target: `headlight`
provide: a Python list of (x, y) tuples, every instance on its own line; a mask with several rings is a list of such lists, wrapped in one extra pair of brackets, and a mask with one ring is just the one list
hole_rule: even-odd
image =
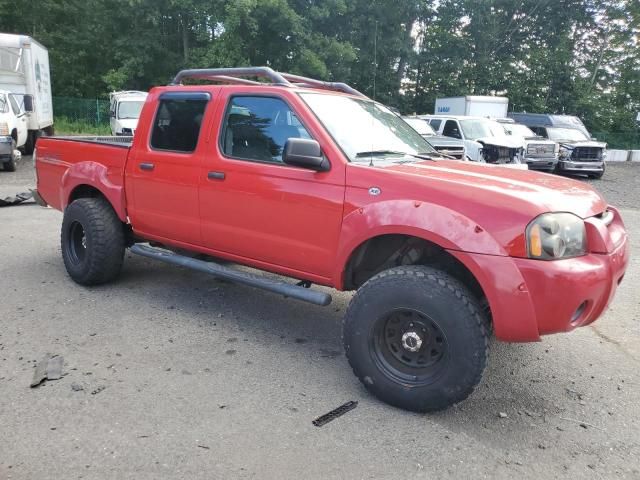
[(569, 158), (571, 155), (572, 151), (564, 147), (560, 147), (559, 150), (559, 157), (562, 158)]
[(585, 226), (583, 220), (575, 215), (568, 213), (548, 213), (539, 216), (529, 224), (526, 231), (527, 247), (528, 256), (533, 259), (552, 260), (574, 257), (584, 255), (587, 247)]
[(0, 136), (9, 136), (9, 131), (8, 124), (5, 122), (0, 122)]

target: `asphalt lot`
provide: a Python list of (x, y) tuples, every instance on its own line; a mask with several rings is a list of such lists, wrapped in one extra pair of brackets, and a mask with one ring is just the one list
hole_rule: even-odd
[[(423, 416), (392, 408), (370, 397), (353, 374), (342, 352), (340, 325), (350, 294), (336, 294), (331, 307), (315, 307), (245, 287), (217, 281), (200, 274), (128, 256), (119, 282), (97, 288), (82, 288), (68, 279), (59, 253), (60, 212), (30, 204), (0, 209), (0, 279), (0, 479), (164, 478), (640, 478), (640, 298), (637, 293), (640, 251), (640, 165), (612, 165), (603, 180), (592, 182), (613, 205), (620, 205), (632, 239), (632, 263), (610, 311), (594, 325), (569, 334), (546, 337), (542, 343), (517, 345), (493, 342), (488, 369), (479, 388), (467, 401), (447, 411)], [(47, 353), (63, 355), (65, 377), (30, 390), (34, 364)], [(34, 184), (31, 160), (26, 157), (16, 173), (0, 172), (0, 198), (17, 193)], [(310, 421), (349, 400), (358, 400), (359, 407), (320, 429)]]

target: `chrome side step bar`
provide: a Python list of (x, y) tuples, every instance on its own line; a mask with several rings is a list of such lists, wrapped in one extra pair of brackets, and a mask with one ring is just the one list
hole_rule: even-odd
[(215, 277), (269, 291), (317, 305), (324, 306), (331, 304), (332, 298), (328, 293), (316, 291), (300, 286), (240, 271), (215, 263), (196, 259), (158, 248), (136, 244), (129, 249), (132, 253), (182, 267), (209, 274)]

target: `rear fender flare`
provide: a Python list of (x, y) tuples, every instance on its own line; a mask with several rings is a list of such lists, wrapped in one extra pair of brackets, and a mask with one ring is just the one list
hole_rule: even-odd
[(64, 174), (61, 181), (61, 206), (63, 211), (69, 203), (72, 193), (76, 188), (83, 185), (87, 185), (96, 189), (107, 199), (121, 221), (126, 222), (127, 218), (125, 204), (125, 194), (123, 186), (114, 184), (108, 177), (108, 170), (105, 165), (91, 161), (85, 161), (71, 165)]
[(401, 234), (413, 236), (429, 241), (445, 249), (449, 250), (500, 256), (507, 256), (505, 249), (483, 227), (467, 217), (444, 206), (419, 201), (405, 200), (390, 200), (372, 204), (356, 209), (343, 218), (341, 238), (338, 250), (338, 261), (334, 277), (339, 289), (344, 288), (344, 273), (347, 263), (356, 249), (367, 240), (384, 234)]

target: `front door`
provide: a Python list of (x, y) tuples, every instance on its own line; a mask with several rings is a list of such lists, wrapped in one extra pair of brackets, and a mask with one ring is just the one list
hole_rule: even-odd
[(167, 239), (196, 246), (201, 244), (198, 193), (199, 176), (202, 167), (203, 153), (206, 148), (203, 142), (199, 142), (202, 120), (210, 100), (210, 94), (197, 92), (167, 92), (160, 95), (152, 122), (150, 135), (144, 141), (136, 142), (127, 164), (127, 180), (128, 214), (136, 232), (157, 240)]
[(25, 113), (21, 108), (19, 103), (13, 95), (9, 95), (9, 99), (12, 111), (17, 119), (16, 125), (17, 137), (16, 142), (17, 146), (22, 147), (26, 142), (28, 134), (28, 128), (27, 117)]
[(203, 242), (209, 248), (245, 259), (256, 265), (312, 279), (319, 277), (329, 279), (333, 271), (335, 253), (341, 225), (345, 186), (344, 167), (335, 159), (328, 158), (333, 167), (327, 173), (284, 165), (281, 154), (288, 138), (313, 138), (309, 128), (301, 123), (299, 116), (284, 98), (277, 96), (257, 96), (235, 95), (226, 99), (226, 108), (218, 113), (215, 123), (219, 132), (217, 145), (212, 145), (205, 162), (200, 191), (200, 207)]

